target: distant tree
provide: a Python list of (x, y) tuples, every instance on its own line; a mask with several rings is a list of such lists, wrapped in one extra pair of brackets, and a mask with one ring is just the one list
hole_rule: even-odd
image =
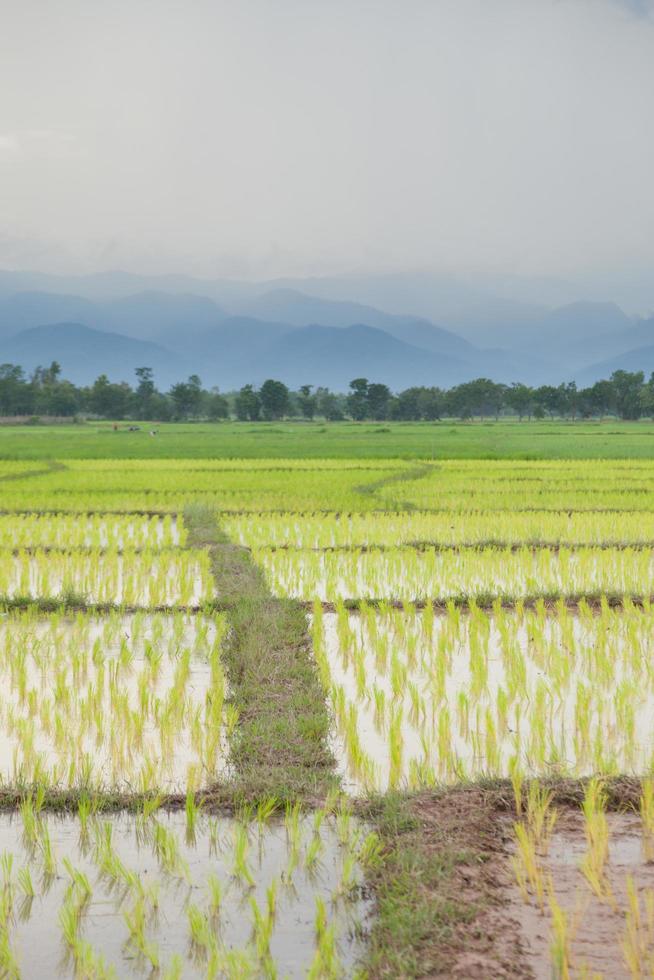
[(290, 402), (289, 395), (289, 391), (286, 385), (279, 381), (269, 379), (264, 382), (259, 392), (259, 396), (263, 415), (266, 420), (275, 420), (281, 418), (287, 414)]
[(505, 390), (506, 386), (496, 383), (489, 379), (481, 377), (458, 386), (458, 397), (466, 407), (472, 416), (477, 415), (481, 418), (491, 415), (498, 417), (503, 405)]
[(175, 407), (175, 413), (178, 418), (187, 418), (199, 415), (203, 394), (200, 377), (198, 375), (192, 374), (186, 382), (180, 382), (172, 386), (170, 390), (170, 396)]
[(349, 386), (350, 392), (347, 398), (347, 408), (350, 415), (355, 421), (361, 421), (368, 417), (369, 410), (368, 395), (368, 390), (369, 384), (367, 378), (356, 378), (351, 381)]
[(369, 383), (367, 393), (367, 403), (368, 405), (367, 416), (375, 420), (383, 420), (388, 418), (390, 403), (393, 395), (387, 385), (379, 383)]
[(216, 389), (207, 395), (206, 404), (206, 409), (208, 418), (213, 421), (221, 419), (225, 419), (229, 417), (229, 405), (227, 399)]
[(235, 397), (235, 411), (237, 419), (241, 421), (255, 421), (259, 419), (261, 410), (261, 402), (258, 394), (254, 389), (253, 385), (249, 384), (242, 387)]
[(303, 418), (310, 420), (314, 418), (316, 412), (317, 402), (316, 396), (311, 394), (312, 386), (307, 384), (300, 387), (298, 394), (298, 407)]
[(317, 414), (332, 422), (342, 421), (344, 417), (345, 398), (332, 392), (328, 388), (322, 387), (318, 387), (315, 394), (316, 402), (316, 410)]
[(583, 393), (591, 410), (591, 414), (598, 414), (600, 417), (608, 414), (614, 410), (615, 406), (615, 392), (610, 381), (604, 380), (596, 382)]
[(437, 387), (421, 388), (418, 397), (419, 417), (424, 420), (431, 421), (439, 420), (444, 413), (445, 404), (445, 400), (443, 391)]
[(534, 390), (533, 394), (535, 406), (541, 406), (545, 412), (547, 412), (552, 419), (557, 415), (564, 414), (565, 404), (565, 400), (559, 388), (549, 385), (545, 385)]
[(61, 367), (57, 361), (52, 361), (48, 368), (38, 367), (34, 370), (30, 383), (33, 400), (33, 410), (37, 415), (56, 416), (74, 416), (82, 406), (82, 396), (80, 390), (69, 382), (61, 379)]
[(22, 367), (8, 363), (0, 365), (0, 415), (21, 415), (33, 414), (33, 391), (27, 384)]
[(153, 370), (149, 367), (136, 367), (135, 372), (138, 382), (134, 395), (135, 409), (135, 413), (139, 419), (149, 419), (153, 418), (153, 410), (154, 396), (156, 392), (153, 376)]
[(96, 380), (89, 391), (89, 399), (90, 409), (94, 414), (108, 418), (121, 419), (126, 416), (132, 392), (130, 387), (125, 383), (118, 384), (110, 382), (106, 374), (102, 374)]
[(579, 393), (575, 382), (571, 381), (558, 386), (558, 390), (560, 394), (562, 409), (562, 413), (567, 415), (574, 420), (579, 412)]
[(636, 419), (640, 417), (642, 411), (641, 392), (644, 382), (644, 375), (643, 371), (633, 372), (618, 370), (611, 375), (610, 382), (614, 392), (616, 408), (621, 418), (626, 419)]
[(534, 391), (528, 386), (521, 383), (514, 383), (505, 390), (504, 399), (508, 407), (518, 414), (520, 421), (525, 415), (531, 416), (534, 400)]
[(475, 413), (477, 402), (474, 387), (471, 383), (465, 383), (453, 387), (447, 392), (445, 402), (445, 409), (447, 414), (465, 420), (471, 419)]
[(654, 416), (654, 372), (652, 372), (649, 379), (642, 387), (640, 393), (640, 403), (642, 414), (650, 417)]
[(422, 389), (418, 387), (411, 387), (400, 392), (394, 402), (392, 408), (392, 418), (395, 420), (403, 420), (410, 421), (421, 419), (420, 408), (420, 393)]
[(170, 397), (157, 391), (150, 398), (150, 411), (149, 418), (154, 421), (169, 421), (173, 418), (174, 412), (174, 404)]
[(48, 368), (44, 368), (40, 366), (36, 367), (32, 376), (32, 383), (38, 387), (50, 386), (57, 383), (61, 374), (61, 367), (59, 363), (53, 360)]
[(79, 390), (68, 381), (62, 381), (55, 384), (44, 386), (35, 394), (35, 412), (40, 415), (59, 416), (74, 416), (79, 410), (81, 406), (81, 398)]

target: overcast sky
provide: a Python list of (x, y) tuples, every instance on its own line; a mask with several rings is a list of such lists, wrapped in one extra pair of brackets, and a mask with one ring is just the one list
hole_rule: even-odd
[(654, 263), (654, 0), (149, 0), (0, 0), (0, 265), (58, 271), (128, 268), (135, 271), (254, 276), (418, 267), (467, 272), (478, 270), (571, 277), (645, 275)]

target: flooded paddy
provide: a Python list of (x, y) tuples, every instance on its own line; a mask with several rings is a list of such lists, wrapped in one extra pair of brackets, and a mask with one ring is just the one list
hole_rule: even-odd
[(432, 610), (379, 610), (366, 606), (359, 612), (324, 613), (317, 607), (313, 622), (314, 649), (335, 722), (334, 746), (342, 773), (353, 790), (420, 786), (485, 776), (507, 776), (516, 769), (530, 774), (556, 775), (647, 771), (654, 761), (654, 612), (649, 608), (594, 612), (584, 605), (576, 615), (561, 606), (554, 612), (531, 610), (434, 614)]
[(3, 890), (2, 931), (7, 940), (0, 945), (0, 970), (15, 968), (25, 977), (72, 977), (81, 975), (115, 977), (159, 975), (169, 977), (306, 977), (313, 967), (315, 976), (351, 975), (362, 948), (360, 936), (370, 906), (361, 894), (362, 873), (357, 856), (365, 846), (366, 830), (349, 817), (323, 812), (303, 817), (295, 809), (280, 820), (244, 823), (229, 817), (215, 817), (159, 812), (148, 818), (126, 815), (73, 817), (0, 815), (0, 874)]
[(233, 709), (225, 705), (226, 687), (220, 656), (227, 623), (221, 615), (158, 614), (112, 615), (102, 618), (81, 613), (72, 618), (57, 613), (44, 618), (28, 611), (0, 618), (0, 682), (4, 694), (0, 708), (0, 779), (5, 783), (81, 786), (125, 791), (185, 791), (186, 786), (207, 785), (225, 771), (226, 737), (237, 721)]

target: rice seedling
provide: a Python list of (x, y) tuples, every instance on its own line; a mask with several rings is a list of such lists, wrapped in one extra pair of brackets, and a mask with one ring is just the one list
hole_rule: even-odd
[(224, 896), (224, 889), (222, 883), (215, 874), (211, 873), (207, 879), (207, 885), (209, 892), (209, 907), (210, 915), (215, 918), (219, 915)]
[(47, 825), (43, 823), (40, 828), (38, 840), (38, 846), (41, 856), (44, 879), (52, 879), (56, 874), (57, 868), (57, 864), (53, 846)]
[(233, 863), (232, 872), (234, 877), (249, 887), (254, 887), (254, 881), (248, 863), (249, 840), (248, 839), (247, 829), (240, 821), (235, 824), (234, 831)]
[(557, 901), (550, 880), (548, 890), (548, 901), (551, 918), (551, 931), (552, 935), (550, 949), (552, 976), (555, 980), (570, 980), (572, 959), (570, 946), (571, 942), (571, 932), (567, 914)]
[(69, 858), (65, 857), (62, 862), (71, 880), (66, 895), (67, 898), (74, 898), (80, 911), (87, 906), (91, 899), (93, 890), (87, 875), (81, 870), (73, 866)]
[(612, 890), (604, 872), (609, 853), (609, 829), (605, 811), (606, 799), (604, 784), (594, 777), (588, 782), (582, 806), (584, 817), (584, 827), (587, 844), (587, 850), (580, 867), (593, 892), (602, 900), (612, 900)]
[(270, 949), (270, 943), (275, 920), (268, 910), (264, 912), (260, 909), (255, 898), (251, 896), (250, 901), (253, 923), (253, 940), (257, 955), (260, 960), (264, 959), (268, 956)]
[(154, 822), (153, 849), (162, 870), (173, 876), (187, 879), (189, 874), (188, 866), (180, 852), (177, 836), (172, 829), (167, 829), (162, 823)]
[(19, 870), (17, 876), (17, 883), (25, 898), (31, 899), (35, 897), (36, 893), (30, 869), (28, 865), (26, 865)]
[(517, 847), (517, 852), (512, 859), (512, 863), (517, 883), (523, 898), (525, 902), (529, 902), (532, 894), (540, 908), (544, 907), (545, 888), (546, 882), (536, 843), (526, 826), (522, 823), (515, 823), (514, 830)]
[(163, 973), (164, 980), (182, 980), (184, 964), (180, 954), (175, 954), (168, 965), (164, 974)]
[[(322, 929), (322, 921), (318, 921), (322, 914), (322, 910), (318, 909), (316, 915), (317, 948), (314, 960), (306, 976), (312, 980), (319, 980), (319, 978), (335, 978), (340, 975), (341, 969), (337, 951), (333, 926), (326, 926)], [(317, 933), (320, 926), (321, 932)]]
[(187, 792), (185, 804), (186, 824), (186, 831), (187, 839), (190, 843), (195, 840), (195, 836), (198, 818), (201, 811), (201, 805), (196, 804), (195, 793), (193, 790), (189, 789)]
[(0, 974), (8, 980), (19, 980), (20, 976), (20, 972), (16, 956), (11, 948), (6, 928), (0, 928)]
[(631, 977), (635, 980), (651, 975), (654, 965), (654, 891), (647, 889), (643, 897), (643, 909), (641, 905), (633, 877), (629, 875), (626, 882), (627, 902), (624, 931), (621, 944), (625, 963)]
[(323, 847), (322, 839), (319, 833), (314, 833), (306, 847), (305, 854), (305, 867), (308, 871), (312, 871), (318, 864)]
[(72, 951), (76, 950), (79, 939), (80, 918), (78, 909), (74, 902), (69, 898), (63, 904), (59, 912), (59, 921), (64, 941), (68, 948)]
[(129, 942), (133, 947), (151, 966), (153, 970), (159, 970), (160, 958), (156, 944), (148, 940), (145, 933), (146, 917), (145, 904), (142, 899), (138, 898), (132, 908), (124, 911), (123, 917), (129, 933)]
[(215, 942), (215, 938), (211, 925), (207, 916), (198, 906), (191, 904), (187, 907), (187, 914), (191, 944), (198, 950), (202, 951), (203, 955), (207, 956)]
[(256, 810), (256, 819), (260, 830), (262, 830), (268, 823), (270, 819), (278, 808), (278, 801), (273, 797), (269, 797), (259, 801)]
[(529, 832), (539, 853), (546, 854), (549, 842), (557, 817), (557, 811), (551, 807), (552, 799), (552, 792), (546, 790), (535, 780), (531, 780), (528, 788), (526, 804), (526, 821)]
[(380, 838), (376, 832), (372, 831), (365, 836), (358, 849), (357, 856), (357, 860), (360, 866), (364, 868), (378, 868), (381, 864), (383, 860), (383, 847)]

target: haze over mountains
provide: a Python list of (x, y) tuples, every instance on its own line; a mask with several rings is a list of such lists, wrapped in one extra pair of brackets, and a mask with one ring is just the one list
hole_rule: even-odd
[(227, 390), (274, 377), (293, 387), (310, 383), (344, 391), (353, 377), (366, 376), (398, 390), (413, 385), (449, 386), (480, 376), (509, 383), (516, 380), (538, 384), (575, 380), (584, 386), (619, 369), (654, 371), (654, 317), (631, 317), (613, 303), (579, 300), (572, 286), (554, 281), (477, 284), (425, 273), (278, 280), (256, 283), (225, 280), (201, 280), (183, 276), (139, 276), (121, 272), (72, 277), (0, 270), (0, 363), (19, 363), (28, 371), (57, 359), (65, 376), (77, 384), (88, 384), (103, 372), (113, 381), (132, 380), (136, 366), (151, 366), (160, 389), (196, 372), (206, 386)]

